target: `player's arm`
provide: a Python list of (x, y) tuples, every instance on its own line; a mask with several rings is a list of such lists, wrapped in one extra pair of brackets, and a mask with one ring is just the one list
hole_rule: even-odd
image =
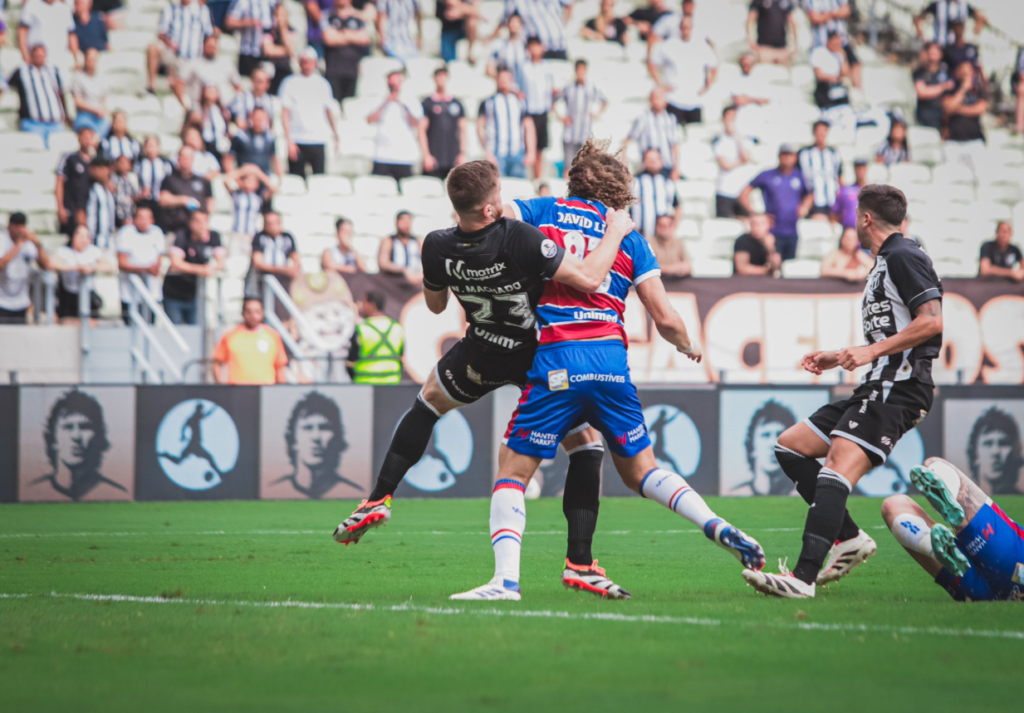
[(450, 292), (449, 288), (445, 287), (440, 290), (436, 290), (430, 289), (424, 286), (423, 292), (426, 303), (431, 312), (435, 314), (440, 314), (445, 311), (449, 298)]
[(690, 359), (698, 363), (703, 359), (700, 347), (690, 337), (684, 322), (669, 300), (661, 278), (654, 275), (636, 286), (636, 291), (644, 307), (652, 318), (659, 334), (679, 351)]
[(611, 269), (623, 238), (633, 231), (634, 225), (628, 210), (616, 210), (609, 208), (606, 215), (606, 232), (599, 242), (598, 247), (583, 260), (563, 260), (554, 275), (553, 279), (587, 293), (596, 292), (601, 286)]
[(875, 344), (841, 350), (837, 353), (838, 363), (845, 369), (852, 371), (881, 357), (899, 353), (917, 346), (923, 343), (942, 332), (943, 322), (941, 299), (936, 297), (921, 304), (914, 311), (915, 317), (907, 328), (891, 337)]
[(422, 248), (422, 282), (424, 298), (428, 308), (433, 314), (440, 314), (444, 312), (448, 304), (450, 292), (449, 288), (445, 283), (445, 271), (442, 258), (438, 254), (435, 244), (436, 240), (434, 234), (429, 234), (424, 240)]

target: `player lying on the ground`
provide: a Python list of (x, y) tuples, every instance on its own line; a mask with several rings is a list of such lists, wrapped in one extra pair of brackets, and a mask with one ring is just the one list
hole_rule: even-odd
[(978, 486), (952, 464), (940, 457), (926, 459), (925, 465), (914, 468), (911, 473), (913, 483), (950, 527), (935, 522), (919, 505), (906, 495), (892, 495), (883, 502), (882, 515), (895, 538), (924, 570), (957, 601), (1024, 600), (1024, 530), (1004, 513)]
[[(423, 245), (424, 295), (429, 309), (438, 314), (444, 311), (451, 290), (464, 307), (469, 325), (468, 333), (441, 358), (409, 411), (399, 422), (372, 493), (336, 530), (333, 538), (344, 544), (356, 542), (370, 529), (389, 522), (393, 494), (409, 469), (423, 456), (436, 423), (445, 413), (475, 401), (505, 384), (525, 385), (536, 347), (535, 309), (546, 279), (567, 284), (582, 293), (599, 289), (609, 273), (623, 237), (632, 231), (632, 221), (624, 211), (610, 213), (605, 241), (584, 260), (563, 260), (565, 250), (532, 226), (503, 217), (499, 171), (487, 161), (475, 161), (456, 167), (447, 179), (447, 191), (458, 217), (459, 227), (430, 232)], [(567, 566), (587, 569), (594, 563), (591, 550), (597, 519), (603, 450), (599, 434), (581, 421), (562, 442), (570, 461), (562, 505), (568, 522)], [(622, 591), (605, 577), (600, 578), (601, 591)]]
[[(814, 352), (802, 358), (802, 368), (816, 375), (838, 366), (851, 371), (870, 364), (863, 381), (850, 398), (821, 407), (812, 417), (785, 430), (776, 447), (778, 461), (809, 506), (800, 558), (792, 574), (743, 571), (745, 580), (763, 593), (786, 598), (814, 597), (816, 584), (836, 581), (876, 552), (875, 542), (855, 524), (845, 506), (849, 495), (861, 477), (884, 462), (902, 436), (925, 418), (933, 400), (932, 360), (938, 355), (942, 341), (942, 286), (928, 257), (916, 242), (905, 238), (898, 232), (908, 205), (904, 194), (892, 186), (868, 185), (859, 190), (856, 228), (861, 245), (877, 257), (868, 278), (862, 301), (863, 330), (867, 345), (828, 352)], [(826, 456), (824, 468), (815, 459)]]
[[(618, 472), (627, 486), (698, 525), (709, 539), (732, 552), (746, 567), (758, 569), (765, 563), (761, 545), (715, 515), (681, 475), (660, 469), (654, 456), (637, 392), (629, 378), (624, 329), (625, 298), (633, 286), (661, 335), (687, 357), (699, 363), (702, 354), (667, 297), (657, 261), (645, 239), (634, 231), (623, 240), (610, 273), (597, 292), (586, 292), (571, 284), (547, 282), (537, 308), (540, 340), (519, 405), (508, 426), (499, 457), (499, 471), (492, 497), (490, 525), (496, 572), (490, 583), (455, 596), (451, 599), (520, 600), (520, 552), (526, 521), (524, 491), (542, 460), (554, 457), (559, 442), (581, 418), (600, 429), (612, 452)], [(632, 203), (631, 174), (619, 158), (606, 153), (603, 146), (588, 141), (576, 156), (568, 173), (568, 199), (542, 198), (516, 202), (508, 208), (519, 218), (542, 229), (547, 238), (573, 255), (565, 262), (578, 262), (603, 249), (616, 217)], [(608, 580), (594, 562), (588, 569), (567, 567), (563, 573), (563, 585), (593, 592)], [(627, 598), (624, 592), (608, 591), (608, 597)]]

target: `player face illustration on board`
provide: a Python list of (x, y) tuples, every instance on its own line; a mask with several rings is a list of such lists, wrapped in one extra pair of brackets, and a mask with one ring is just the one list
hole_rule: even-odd
[(795, 488), (794, 484), (781, 469), (776, 458), (774, 447), (779, 437), (786, 429), (795, 424), (796, 418), (790, 409), (776, 401), (770, 400), (754, 413), (749, 424), (745, 441), (747, 460), (752, 477), (749, 485), (754, 495), (791, 495)]
[(1021, 482), (1022, 450), (1019, 427), (1013, 416), (997, 407), (991, 407), (973, 425), (967, 447), (967, 455), (973, 479), (990, 495), (1016, 494), (1024, 493), (1024, 487)]
[(336, 402), (320, 393), (313, 390), (297, 403), (291, 413), (284, 436), (293, 472), (275, 482), (290, 482), (295, 490), (312, 499), (319, 499), (337, 485), (343, 483), (362, 491), (361, 486), (341, 476), (338, 472), (343, 452), (348, 448), (344, 433), (340, 410)]

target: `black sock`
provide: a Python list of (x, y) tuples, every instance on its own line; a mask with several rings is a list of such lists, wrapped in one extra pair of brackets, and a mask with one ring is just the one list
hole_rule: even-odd
[(597, 523), (599, 507), (601, 467), (605, 450), (601, 448), (577, 451), (569, 456), (569, 464), (563, 498), (563, 510), (568, 526), (567, 559), (575, 565), (589, 565), (593, 562), (592, 543)]
[[(814, 503), (818, 475), (822, 466), (814, 459), (803, 455), (782, 446), (776, 445), (775, 452), (777, 460), (785, 473), (796, 485), (797, 491), (808, 504)], [(838, 535), (839, 541), (845, 541), (857, 536), (860, 529), (846, 509), (844, 515), (843, 522)]]
[(428, 445), (435, 425), (439, 418), (418, 396), (412, 407), (401, 420), (396, 430), (381, 468), (374, 488), (369, 497), (370, 502), (379, 500), (388, 495), (393, 495), (395, 491), (409, 469), (421, 459)]
[(837, 536), (843, 517), (850, 491), (848, 484), (841, 476), (826, 468), (822, 468), (818, 479), (814, 501), (808, 512), (803, 538), (803, 547), (796, 567), (793, 571), (794, 576), (807, 583), (814, 583)]

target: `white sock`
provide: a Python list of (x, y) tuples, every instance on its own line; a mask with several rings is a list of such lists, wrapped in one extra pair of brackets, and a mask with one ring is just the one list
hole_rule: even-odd
[(719, 519), (697, 492), (691, 488), (680, 475), (660, 469), (650, 471), (641, 483), (640, 492), (642, 496), (656, 501), (695, 524), (703, 530), (708, 521)]
[(495, 577), (505, 580), (508, 586), (518, 586), (520, 571), (521, 542), (526, 522), (524, 486), (520, 481), (509, 479), (503, 479), (496, 482), (492, 495), (490, 518), (490, 530), (495, 559)]
[(931, 543), (931, 530), (925, 520), (919, 516), (908, 513), (903, 513), (896, 517), (891, 527), (891, 531), (896, 540), (905, 548), (929, 557), (934, 557)]

